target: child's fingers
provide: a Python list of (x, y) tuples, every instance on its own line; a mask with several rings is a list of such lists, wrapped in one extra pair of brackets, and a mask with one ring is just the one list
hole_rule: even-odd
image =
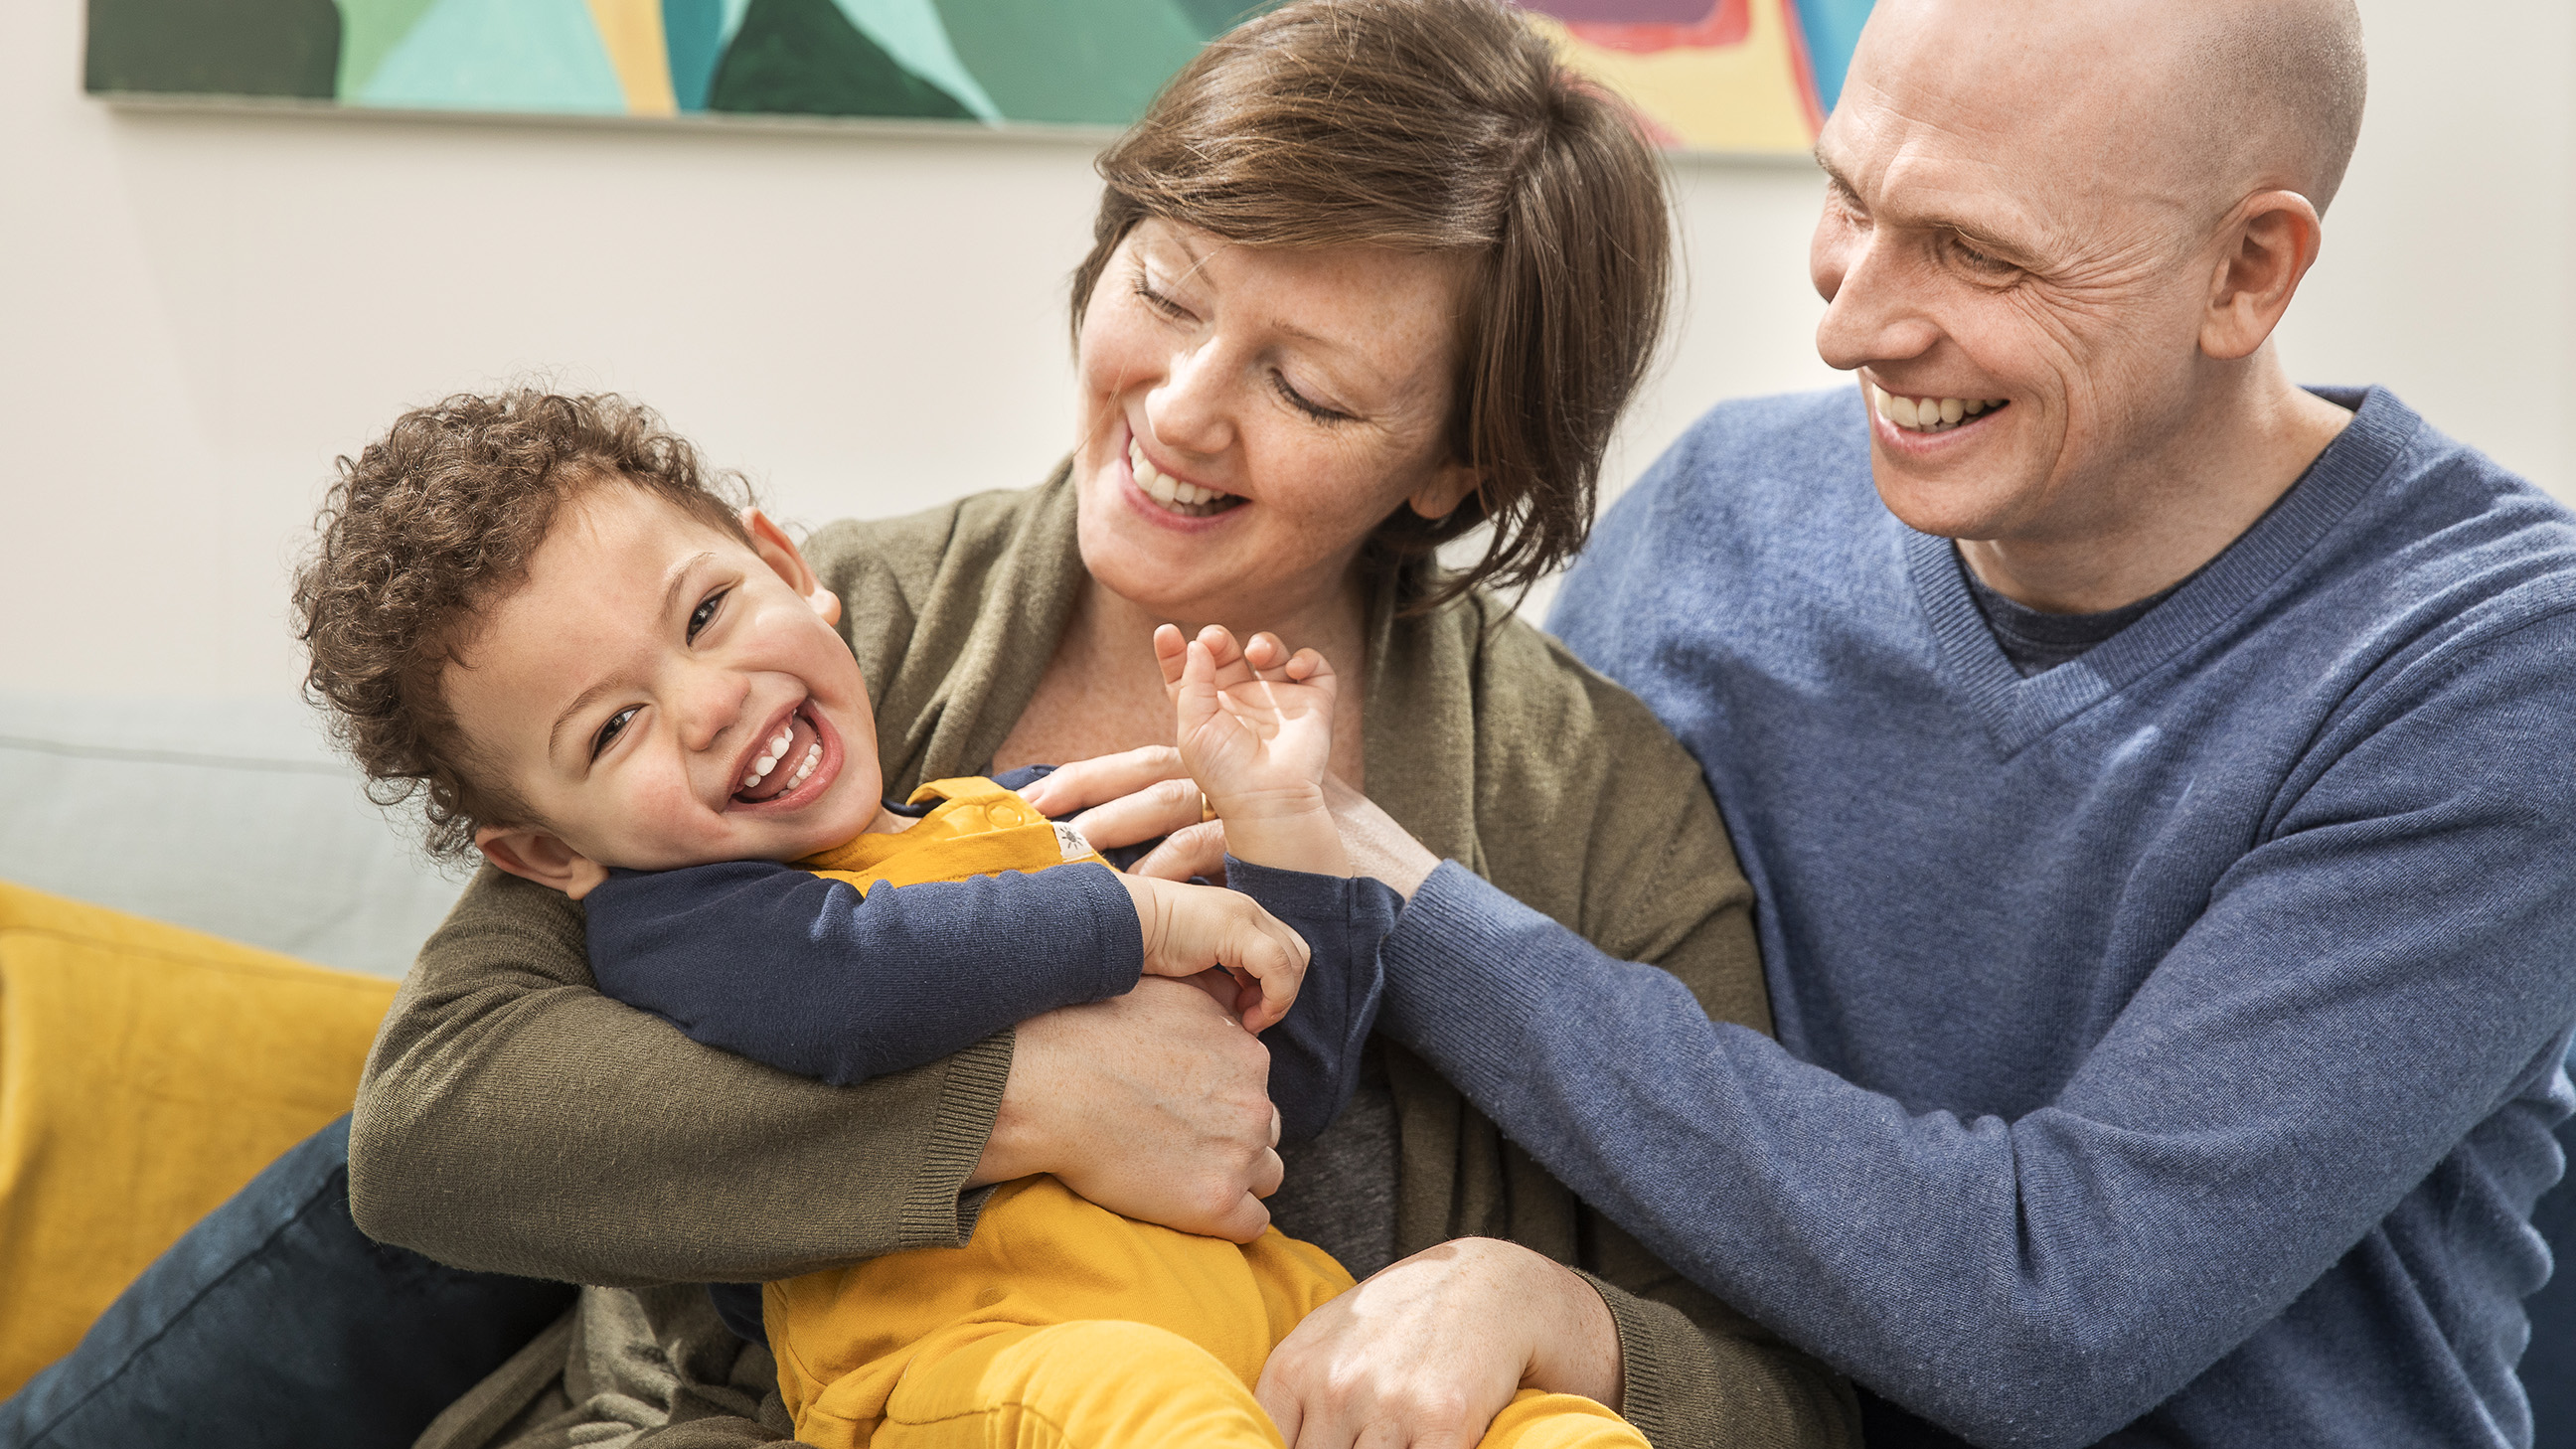
[(1153, 632), (1152, 643), (1167, 689), (1177, 685), (1182, 675), (1186, 646), (1182, 633), (1176, 626), (1165, 624), (1157, 627)]
[(1289, 658), (1289, 651), (1273, 632), (1262, 631), (1255, 634), (1244, 650), (1247, 662), (1257, 671), (1266, 673), (1276, 669), (1282, 660)]
[(1245, 1027), (1257, 1033), (1282, 1020), (1299, 992), (1309, 959), (1309, 947), (1302, 937), (1263, 910), (1251, 922), (1252, 930), (1241, 935), (1235, 944), (1235, 954), (1228, 964), (1253, 976), (1260, 984), (1261, 1001), (1244, 1019)]
[(1289, 679), (1301, 682), (1318, 682), (1330, 678), (1333, 672), (1327, 659), (1319, 652), (1311, 648), (1302, 648), (1290, 659), (1283, 670)]

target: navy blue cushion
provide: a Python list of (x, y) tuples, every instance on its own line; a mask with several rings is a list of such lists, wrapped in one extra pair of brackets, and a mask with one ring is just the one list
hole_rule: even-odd
[(39, 1374), (0, 1408), (0, 1444), (19, 1449), (124, 1449), (143, 1444), (328, 1444), (347, 1449), (403, 1449), (439, 1412), (572, 1306), (577, 1290), (569, 1285), (451, 1269), (411, 1252), (374, 1243), (357, 1230), (347, 1207), (346, 1116), (284, 1155), (178, 1241), (110, 1306), (71, 1354)]
[[(2531, 1320), (2531, 1340), (2521, 1366), (2521, 1378), (2530, 1397), (2535, 1426), (2534, 1449), (2576, 1449), (2576, 1185), (2564, 1177), (2535, 1207), (2534, 1224), (2549, 1243), (2556, 1262), (2553, 1276), (2540, 1293), (2526, 1301)], [(2557, 1136), (2562, 1149), (2576, 1160), (2576, 1117), (2559, 1126)]]

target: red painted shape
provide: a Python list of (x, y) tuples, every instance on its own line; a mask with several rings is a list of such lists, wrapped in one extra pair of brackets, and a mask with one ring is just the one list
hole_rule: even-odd
[[(1717, 0), (1703, 19), (1690, 23), (1569, 20), (1568, 27), (1577, 37), (1608, 49), (1647, 54), (1681, 48), (1725, 48), (1743, 43), (1749, 35), (1753, 0)], [(1785, 0), (1763, 0), (1763, 3), (1785, 3)]]

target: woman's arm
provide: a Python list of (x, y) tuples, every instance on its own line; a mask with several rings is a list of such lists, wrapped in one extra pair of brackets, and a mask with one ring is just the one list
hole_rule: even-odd
[(1267, 1222), (1256, 1196), (1278, 1182), (1265, 1052), (1202, 993), (1178, 984), (1047, 1015), (1013, 1035), (998, 1035), (938, 1063), (842, 1089), (802, 1080), (695, 1043), (665, 1022), (600, 996), (585, 965), (581, 909), (550, 890), (485, 869), (423, 950), (372, 1050), (352, 1125), (350, 1189), (353, 1215), (370, 1235), (460, 1266), (606, 1284), (773, 1278), (915, 1246), (956, 1245), (973, 1224), (973, 1186), (1052, 1169), (1103, 1206), (1175, 1227), (1248, 1239)]

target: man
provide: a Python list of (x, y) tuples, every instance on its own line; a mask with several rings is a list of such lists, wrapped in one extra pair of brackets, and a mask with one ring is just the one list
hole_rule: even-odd
[(1679, 1268), (1870, 1390), (1873, 1441), (2014, 1444), (2526, 1444), (2531, 1430), (2514, 1369), (2546, 1259), (2527, 1217), (2555, 1177), (2576, 977), (2576, 529), (2566, 511), (2379, 392), (2294, 388), (2268, 340), (2308, 268), (2360, 122), (2364, 64), (2350, 1), (1881, 0), (1817, 151), (1830, 185), (1811, 253), (1824, 357), (1858, 377), (1854, 391), (1717, 408), (1605, 520), (1553, 620), (1577, 652), (1641, 694), (1705, 764), (1752, 882), (1781, 1042), (1709, 1023), (1674, 982), (1608, 960), (1449, 865), (1376, 863), (1414, 897), (1388, 947), (1388, 1024), (1570, 1185)]

